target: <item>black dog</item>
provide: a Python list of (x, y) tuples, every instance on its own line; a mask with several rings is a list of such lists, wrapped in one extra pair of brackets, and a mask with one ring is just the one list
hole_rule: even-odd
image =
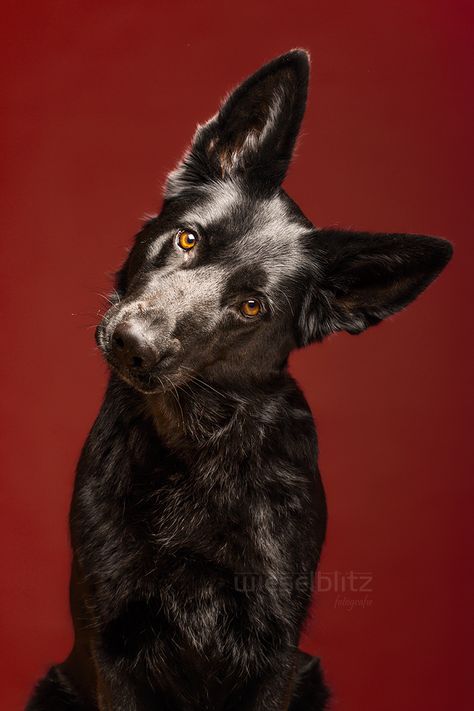
[(71, 656), (41, 680), (28, 707), (29, 711), (74, 709), (110, 711), (181, 710), (323, 710), (328, 696), (317, 660), (298, 651), (297, 645), (311, 599), (311, 578), (317, 565), (325, 534), (327, 508), (317, 466), (317, 441), (310, 410), (286, 368), (289, 352), (342, 329), (356, 335), (407, 305), (441, 272), (453, 251), (445, 240), (415, 235), (356, 233), (316, 229), (281, 188), (293, 151), (305, 107), (309, 67), (307, 53), (296, 50), (270, 62), (236, 89), (211, 121), (198, 128), (191, 149), (169, 177), (161, 214), (145, 225), (117, 279), (114, 303), (97, 329), (97, 343), (113, 370), (103, 405), (85, 445), (78, 468), (71, 513), (71, 527), (74, 556), (71, 593), (76, 639)]

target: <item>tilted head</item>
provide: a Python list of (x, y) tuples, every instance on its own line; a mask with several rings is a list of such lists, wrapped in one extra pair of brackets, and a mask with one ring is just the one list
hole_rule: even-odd
[(190, 150), (168, 178), (161, 214), (147, 223), (138, 236), (117, 280), (117, 299), (97, 329), (97, 341), (113, 369), (138, 390), (145, 393), (157, 392), (200, 376), (208, 382), (250, 386), (269, 380), (284, 367), (290, 351), (337, 331), (360, 332), (409, 304), (439, 273), (450, 259), (452, 248), (445, 240), (417, 235), (372, 234), (315, 228), (281, 188), (290, 161), (305, 108), (309, 70), (308, 54), (297, 49), (270, 62), (244, 82), (226, 99), (218, 113), (196, 131)]

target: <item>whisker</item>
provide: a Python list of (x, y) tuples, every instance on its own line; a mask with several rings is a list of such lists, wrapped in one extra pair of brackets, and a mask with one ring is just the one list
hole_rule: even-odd
[[(179, 398), (179, 396), (176, 390), (176, 387), (168, 376), (164, 375), (164, 376), (169, 383), (172, 389), (171, 392), (173, 396), (176, 401), (180, 411), (183, 428), (184, 430), (184, 415)], [(161, 384), (161, 381), (159, 377), (160, 382)]]
[(209, 384), (198, 377), (196, 371), (186, 366), (180, 366), (186, 370), (187, 370), (193, 374), (192, 382), (195, 382), (203, 387), (207, 388), (220, 396), (226, 400), (227, 396)]
[(114, 306), (116, 302), (112, 301), (110, 297), (109, 296), (99, 292), (97, 292), (95, 293), (106, 301), (112, 306)]

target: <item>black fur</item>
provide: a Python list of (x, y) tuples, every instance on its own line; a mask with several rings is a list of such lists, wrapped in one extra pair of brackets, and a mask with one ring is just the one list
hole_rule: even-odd
[[(307, 53), (297, 50), (269, 63), (232, 93), (216, 116), (198, 130), (190, 150), (168, 180), (162, 212), (144, 227), (118, 276), (114, 303), (97, 329), (97, 342), (113, 370), (102, 408), (84, 447), (78, 467), (70, 518), (74, 559), (70, 597), (77, 641), (69, 658), (41, 681), (28, 707), (29, 711), (73, 709), (132, 711), (189, 709), (324, 710), (328, 695), (317, 660), (298, 652), (297, 645), (311, 599), (312, 581), (325, 536), (326, 506), (318, 470), (316, 434), (308, 405), (285, 368), (290, 351), (341, 329), (356, 334), (410, 303), (448, 263), (452, 249), (444, 240), (412, 235), (375, 235), (316, 229), (281, 188), (304, 112), (309, 68)], [(179, 230), (186, 231), (194, 246), (183, 250)], [(242, 311), (246, 302), (261, 312), (250, 316)]]

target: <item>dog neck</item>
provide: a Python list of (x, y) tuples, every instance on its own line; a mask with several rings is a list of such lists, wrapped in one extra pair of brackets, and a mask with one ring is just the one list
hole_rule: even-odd
[(190, 450), (201, 447), (218, 438), (231, 428), (233, 423), (243, 414), (248, 402), (244, 394), (224, 389), (219, 389), (202, 380), (167, 390), (163, 392), (146, 396), (147, 407), (160, 439), (173, 450)]
[(280, 393), (283, 397), (288, 390), (294, 390), (296, 384), (285, 370), (267, 382), (236, 386), (211, 384), (201, 378), (154, 394), (142, 394), (113, 374), (107, 391), (123, 417), (136, 425), (140, 420), (151, 422), (161, 443), (171, 450), (191, 460), (206, 450), (210, 452), (226, 444), (235, 450), (246, 449), (259, 434), (259, 423), (271, 419)]

